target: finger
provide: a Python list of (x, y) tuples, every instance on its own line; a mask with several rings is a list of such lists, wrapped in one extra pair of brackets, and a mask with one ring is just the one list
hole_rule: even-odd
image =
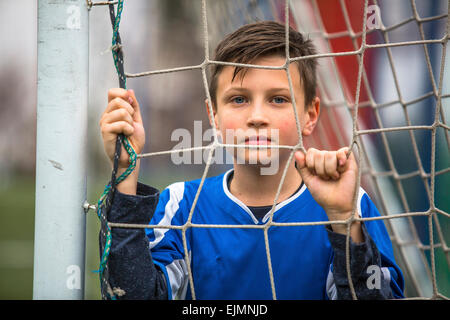
[(322, 178), (327, 179), (328, 177), (325, 172), (325, 151), (319, 151), (315, 153), (314, 158), (314, 168), (317, 175)]
[(116, 109), (122, 108), (128, 111), (129, 114), (133, 116), (135, 114), (135, 110), (131, 105), (130, 103), (123, 99), (119, 97), (116, 97), (109, 102), (106, 109), (104, 113), (108, 113)]
[(104, 134), (106, 140), (109, 136), (110, 139), (115, 138), (115, 136), (122, 133), (127, 136), (131, 136), (134, 132), (134, 128), (128, 122), (124, 121), (118, 121), (116, 122), (104, 124), (102, 128), (102, 134)]
[(314, 158), (315, 160), (315, 155), (318, 151), (317, 149), (311, 148), (307, 150), (306, 157), (306, 165), (310, 172), (315, 175), (316, 174), (315, 167), (315, 163)]
[(297, 164), (297, 169), (301, 169), (306, 168), (306, 157), (304, 153), (300, 151), (296, 151), (294, 154), (295, 159)]
[(130, 124), (131, 125), (133, 125), (133, 119), (129, 112), (123, 108), (119, 108), (108, 113), (103, 116), (101, 122), (102, 124), (106, 124), (120, 121), (124, 121)]
[(128, 97), (128, 101), (132, 107), (135, 112), (135, 113), (133, 116), (134, 120), (142, 123), (142, 118), (140, 110), (140, 107), (135, 94), (134, 90), (131, 89), (127, 91), (129, 95)]
[(121, 98), (124, 100), (128, 100), (128, 96), (129, 96), (128, 90), (121, 88), (112, 88), (108, 90), (108, 102), (109, 102), (116, 98)]
[(336, 154), (337, 159), (338, 163), (338, 170), (340, 173), (344, 172), (347, 166), (347, 156), (349, 149), (348, 147), (344, 147), (344, 148), (339, 149)]
[(335, 180), (337, 180), (338, 179), (340, 175), (338, 171), (337, 170), (337, 162), (338, 164), (337, 156), (337, 152), (326, 152), (324, 158), (324, 164), (325, 174), (329, 177)]
[(306, 156), (302, 151), (298, 151), (294, 153), (294, 154), (297, 165), (297, 169), (299, 172), (303, 180), (307, 184), (312, 175), (306, 164)]

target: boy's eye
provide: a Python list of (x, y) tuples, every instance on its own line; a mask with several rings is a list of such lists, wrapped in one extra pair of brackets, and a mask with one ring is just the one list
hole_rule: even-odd
[(273, 102), (277, 104), (280, 104), (288, 102), (288, 99), (287, 99), (283, 97), (275, 97), (272, 99), (272, 103)]
[(241, 96), (236, 96), (238, 97), (233, 97), (232, 100), (233, 103), (238, 104), (242, 104), (246, 102), (246, 99), (245, 98)]

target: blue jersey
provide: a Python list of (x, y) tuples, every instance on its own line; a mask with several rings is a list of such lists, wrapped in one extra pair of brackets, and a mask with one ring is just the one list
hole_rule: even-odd
[[(272, 295), (263, 229), (245, 228), (189, 228), (186, 233), (188, 253), (184, 251), (181, 229), (146, 229), (150, 245), (153, 262), (162, 270), (166, 278), (169, 299), (191, 299), (191, 294), (187, 268), (184, 257), (189, 254), (194, 286), (197, 299), (272, 299)], [(268, 237), (276, 295), (278, 299), (324, 299), (333, 298), (335, 291), (333, 280), (333, 249), (330, 243), (327, 230), (324, 225), (310, 225), (306, 226), (271, 226), (268, 230)], [(262, 221), (257, 220), (247, 206), (229, 192), (226, 181), (231, 171), (205, 180), (192, 216), (192, 223), (214, 225), (256, 225), (266, 223), (269, 218), (269, 211)], [(166, 188), (161, 194), (150, 224), (181, 226), (186, 223), (201, 180), (175, 183)], [(277, 204), (273, 216), (273, 221), (283, 223), (328, 221), (326, 213), (312, 197), (305, 185), (289, 198)], [(380, 252), (383, 276), (388, 280), (396, 298), (402, 295), (402, 275), (394, 259), (391, 241), (382, 220), (372, 220), (364, 223), (368, 233)], [(358, 201), (358, 213), (363, 217), (372, 217), (379, 216), (377, 209), (365, 192), (361, 188)]]

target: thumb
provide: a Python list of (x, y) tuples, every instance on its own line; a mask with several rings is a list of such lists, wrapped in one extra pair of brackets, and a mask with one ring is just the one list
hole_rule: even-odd
[(294, 155), (296, 163), (296, 167), (306, 185), (309, 181), (313, 176), (313, 175), (309, 170), (306, 164), (306, 155), (301, 151), (297, 151)]

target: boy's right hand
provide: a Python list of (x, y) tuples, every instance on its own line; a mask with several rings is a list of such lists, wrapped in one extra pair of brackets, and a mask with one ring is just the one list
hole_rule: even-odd
[[(120, 88), (116, 88), (108, 90), (108, 104), (103, 114), (99, 123), (101, 130), (105, 151), (112, 165), (113, 165), (117, 136), (122, 133), (125, 135), (136, 153), (139, 154), (142, 152), (145, 142), (145, 132), (139, 106), (133, 90), (128, 90)], [(123, 145), (119, 162), (119, 169), (129, 168), (129, 156)]]

